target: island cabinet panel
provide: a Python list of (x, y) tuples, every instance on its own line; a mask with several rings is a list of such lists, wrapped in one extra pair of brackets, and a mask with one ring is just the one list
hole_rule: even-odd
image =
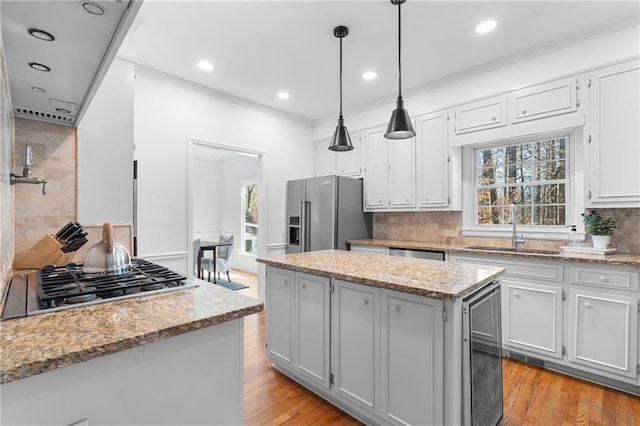
[(294, 310), (295, 314), (294, 329), (294, 353), (295, 367), (301, 375), (323, 387), (330, 388), (330, 354), (329, 350), (330, 328), (330, 278), (323, 277), (302, 273), (295, 273)]
[(505, 320), (503, 339), (503, 345), (522, 349), (559, 359), (562, 358), (562, 287), (533, 284), (525, 282), (503, 279), (502, 287), (503, 306), (505, 310)]
[(381, 415), (387, 421), (393, 424), (431, 425), (443, 423), (444, 408), (443, 395), (444, 382), (443, 359), (443, 332), (444, 328), (442, 316), (443, 304), (441, 300), (430, 299), (382, 289), (381, 303)]
[(569, 361), (575, 363), (613, 374), (631, 378), (633, 383), (637, 377), (636, 365), (637, 367), (638, 323), (638, 297), (633, 297), (626, 295), (571, 289), (570, 294), (570, 305), (569, 334), (570, 340)]
[(294, 275), (293, 271), (274, 268), (269, 268), (267, 274), (266, 299), (266, 305), (269, 312), (267, 316), (266, 326), (267, 354), (272, 360), (277, 360), (287, 365), (292, 365), (293, 345), (294, 288)]
[(332, 303), (332, 370), (334, 377), (334, 391), (337, 395), (350, 403), (375, 414), (379, 413), (380, 343), (379, 334), (380, 322), (379, 317), (380, 289), (370, 286), (355, 284), (339, 280), (334, 280), (334, 297)]

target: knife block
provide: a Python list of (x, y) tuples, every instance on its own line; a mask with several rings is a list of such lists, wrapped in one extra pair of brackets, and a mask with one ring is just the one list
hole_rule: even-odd
[(13, 266), (14, 269), (35, 269), (40, 268), (46, 265), (65, 265), (73, 260), (76, 252), (65, 253), (61, 251), (62, 245), (57, 241), (53, 235), (48, 234), (36, 243), (26, 252), (14, 261)]

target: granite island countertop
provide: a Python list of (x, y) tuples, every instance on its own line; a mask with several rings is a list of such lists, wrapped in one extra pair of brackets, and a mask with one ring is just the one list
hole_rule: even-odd
[(506, 251), (498, 251), (473, 249), (463, 246), (449, 244), (412, 241), (380, 239), (361, 239), (357, 240), (350, 240), (346, 242), (352, 245), (363, 245), (406, 249), (439, 251), (457, 253), (463, 253), (479, 255), (502, 256), (537, 259), (555, 260), (623, 266), (640, 267), (640, 255), (632, 254), (612, 254), (599, 256), (593, 255), (567, 254), (560, 252), (556, 254), (547, 254), (523, 251), (517, 252), (508, 251), (509, 249), (505, 248)]
[(264, 307), (262, 303), (255, 299), (212, 284), (201, 280), (198, 287), (143, 297), (139, 297), (21, 318), (0, 321), (0, 384), (6, 383), (80, 362), (165, 339), (260, 312)]
[(430, 260), (387, 256), (375, 253), (334, 250), (317, 251), (282, 255), (259, 259), (256, 261), (272, 266), (345, 280), (358, 283), (440, 299), (456, 300), (469, 294), (498, 278), (506, 269), (489, 266), (483, 267)]

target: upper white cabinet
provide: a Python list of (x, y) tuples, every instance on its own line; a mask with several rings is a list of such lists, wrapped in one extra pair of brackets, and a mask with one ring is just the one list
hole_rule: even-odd
[(329, 139), (321, 141), (315, 143), (314, 166), (315, 177), (316, 176), (336, 175), (336, 152), (329, 150)]
[(507, 125), (506, 110), (506, 96), (501, 95), (494, 97), (485, 99), (460, 106), (454, 109), (454, 117), (455, 121), (454, 132), (457, 134), (461, 134), (494, 128)]
[(577, 111), (578, 106), (577, 95), (577, 81), (574, 77), (534, 86), (510, 93), (507, 98), (509, 123), (516, 123), (543, 118)]
[(361, 137), (360, 133), (356, 133), (350, 135), (354, 149), (349, 151), (340, 152), (336, 152), (336, 174), (341, 176), (356, 177), (361, 175)]
[(640, 61), (634, 60), (629, 62), (599, 70), (591, 74), (591, 95), (590, 130), (586, 145), (587, 166), (585, 175), (587, 194), (587, 207), (640, 207), (640, 127), (637, 122), (640, 115)]
[(399, 140), (388, 140), (384, 138), (384, 128), (379, 128), (364, 132), (364, 141), (362, 150), (364, 179), (364, 211), (370, 211), (394, 209), (411, 209), (415, 207), (415, 138)]
[(420, 209), (440, 209), (455, 208), (461, 204), (461, 190), (453, 191), (456, 183), (461, 181), (461, 171), (453, 166), (452, 161), (457, 159), (449, 149), (448, 136), (448, 115), (446, 111), (439, 112), (422, 115), (416, 118), (416, 160), (417, 182), (417, 204)]

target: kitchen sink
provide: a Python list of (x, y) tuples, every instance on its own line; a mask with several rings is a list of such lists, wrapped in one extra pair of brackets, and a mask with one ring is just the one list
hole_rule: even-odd
[(514, 248), (499, 247), (481, 246), (465, 246), (464, 248), (472, 250), (486, 251), (499, 252), (511, 253), (534, 254), (553, 255), (557, 255), (561, 253), (560, 251), (556, 250), (540, 250), (536, 249)]

